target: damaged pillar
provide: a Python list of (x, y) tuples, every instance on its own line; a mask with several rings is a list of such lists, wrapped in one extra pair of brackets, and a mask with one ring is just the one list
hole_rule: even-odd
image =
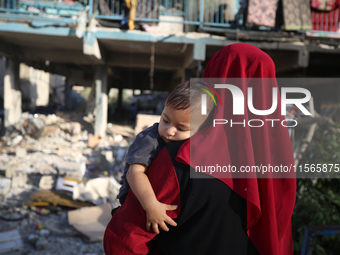
[(96, 85), (96, 108), (95, 129), (95, 135), (100, 135), (98, 136), (104, 137), (105, 136), (105, 132), (107, 125), (108, 102), (107, 89), (107, 73), (106, 66), (102, 65), (97, 67), (96, 74), (95, 87)]
[(19, 62), (10, 59), (6, 59), (6, 66), (4, 80), (4, 117), (5, 127), (7, 127), (14, 124), (20, 120), (22, 111), (21, 108), (21, 92), (19, 89)]
[(71, 91), (72, 89), (69, 83), (69, 79), (70, 78), (66, 77), (65, 84), (65, 100), (64, 104), (65, 106), (65, 110), (67, 111), (71, 110), (72, 106), (71, 108)]
[(118, 91), (117, 107), (117, 110), (120, 111), (122, 110), (123, 96), (123, 88), (121, 84), (119, 84)]

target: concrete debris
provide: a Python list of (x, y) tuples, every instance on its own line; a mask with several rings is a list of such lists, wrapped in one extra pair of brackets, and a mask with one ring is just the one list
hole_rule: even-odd
[(39, 188), (43, 190), (51, 190), (53, 188), (54, 184), (54, 180), (53, 176), (47, 175), (45, 175), (41, 177), (39, 184)]
[(105, 131), (109, 134), (114, 135), (120, 135), (120, 137), (124, 137), (122, 136), (129, 137), (133, 137), (134, 135), (134, 130), (131, 128), (127, 126), (121, 126), (115, 125), (111, 123), (110, 122), (107, 126), (107, 130)]
[(47, 242), (46, 242), (45, 238), (38, 238), (35, 243), (35, 246), (36, 250), (44, 250), (46, 246)]
[(32, 234), (30, 234), (27, 238), (27, 239), (30, 244), (35, 245), (35, 244), (38, 239), (38, 235)]
[(69, 211), (68, 216), (69, 224), (73, 226), (86, 237), (87, 240), (91, 242), (96, 241), (101, 241), (103, 238), (105, 229), (107, 225), (111, 218), (111, 212), (112, 208), (110, 204), (103, 204), (105, 205), (91, 207), (83, 208), (77, 210)]
[(14, 251), (16, 251), (21, 250), (23, 246), (23, 242), (20, 234), (18, 230), (14, 229), (14, 230), (3, 232), (0, 233), (0, 254), (8, 254)]
[(151, 126), (156, 122), (159, 122), (160, 118), (160, 115), (141, 114), (137, 114), (136, 122), (135, 133), (134, 134), (136, 135), (145, 129)]
[(88, 141), (88, 145), (90, 148), (94, 148), (99, 144), (101, 137), (99, 136), (90, 135)]
[(58, 136), (60, 134), (61, 130), (58, 126), (54, 125), (50, 125), (52, 126), (45, 126), (45, 127), (42, 133), (42, 136), (52, 137), (54, 136)]
[(12, 178), (12, 183), (11, 188), (14, 189), (20, 187), (25, 187), (27, 182), (28, 178), (27, 174), (24, 172), (15, 172), (15, 173)]
[(16, 157), (23, 157), (27, 156), (27, 150), (25, 148), (21, 148), (19, 145), (16, 149)]
[(56, 190), (61, 190), (73, 192), (74, 188), (74, 186), (78, 185), (79, 181), (80, 183), (81, 181), (74, 179), (65, 178), (61, 177), (58, 177), (57, 179), (56, 186)]
[[(119, 181), (125, 166), (124, 160), (129, 146), (134, 139), (134, 131), (133, 127), (108, 124), (105, 137), (94, 136), (93, 122), (88, 122), (81, 116), (76, 113), (59, 113), (48, 115), (23, 113), (21, 120), (16, 125), (6, 128), (5, 133), (0, 139), (0, 196), (1, 200), (0, 211), (0, 233), (15, 230), (21, 237), (13, 241), (0, 241), (0, 253), (13, 253), (20, 249), (19, 254), (48, 254), (55, 255), (66, 249), (73, 247), (69, 254), (104, 254), (103, 247), (100, 242), (105, 227), (111, 217), (111, 208), (117, 207), (119, 203), (116, 197), (120, 187)], [(71, 226), (66, 215), (72, 215), (71, 211), (79, 219), (83, 219), (83, 222), (77, 222)], [(78, 231), (82, 233), (88, 241), (100, 241), (94, 244), (86, 243)], [(44, 222), (46, 228), (38, 229), (31, 227)], [(86, 215), (85, 219), (79, 216), (78, 210)]]
[(78, 180), (82, 180), (86, 170), (86, 167), (85, 162), (78, 163), (76, 162), (67, 161), (61, 160), (63, 161), (58, 161), (56, 164), (59, 174), (64, 175), (69, 178), (77, 179)]
[(34, 138), (39, 138), (43, 131), (45, 124), (42, 118), (40, 118), (36, 113), (35, 115), (31, 115), (23, 122), (22, 127), (23, 133), (30, 136)]
[(81, 124), (76, 122), (72, 122), (70, 123), (64, 123), (59, 125), (60, 129), (61, 129), (65, 132), (67, 132), (72, 135), (81, 135)]
[(120, 186), (116, 180), (112, 177), (101, 177), (90, 180), (85, 183), (81, 183), (73, 187), (73, 199), (76, 200), (87, 201), (97, 205), (103, 204), (109, 200), (109, 197), (115, 198), (118, 194)]
[(47, 115), (39, 115), (43, 118), (46, 125), (54, 125), (58, 123), (59, 122), (63, 122), (62, 118), (61, 118), (54, 114), (48, 114), (50, 115), (45, 116)]
[(11, 179), (5, 178), (0, 178), (0, 196), (4, 196), (7, 195), (11, 187)]
[(15, 146), (19, 144), (23, 139), (23, 136), (19, 135), (12, 140), (7, 143), (8, 146), (13, 146), (13, 145)]
[(9, 165), (5, 170), (5, 177), (7, 178), (11, 178), (15, 175), (16, 167), (15, 165)]

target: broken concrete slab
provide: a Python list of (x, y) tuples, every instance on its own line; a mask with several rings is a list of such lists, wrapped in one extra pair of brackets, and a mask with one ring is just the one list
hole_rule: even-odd
[(127, 137), (131, 137), (134, 136), (134, 131), (131, 127), (127, 126), (123, 126), (117, 125), (110, 123), (108, 123), (106, 131), (107, 134), (115, 135), (119, 135)]
[(25, 157), (27, 155), (27, 151), (26, 149), (19, 146), (17, 147), (16, 148), (16, 156), (19, 157)]
[(79, 162), (81, 163), (75, 162), (62, 160), (58, 160), (60, 161), (56, 162), (56, 166), (60, 175), (64, 175), (69, 178), (80, 180), (82, 180), (86, 170), (86, 167), (85, 162)]
[(8, 166), (5, 171), (5, 177), (7, 178), (11, 178), (15, 175), (16, 169), (17, 168), (16, 165), (12, 164)]
[(0, 254), (9, 254), (10, 252), (17, 251), (23, 248), (23, 242), (20, 234), (18, 230), (14, 229), (9, 231), (3, 232), (0, 233)]
[(28, 177), (26, 173), (24, 172), (15, 172), (15, 173), (12, 178), (12, 186), (11, 184), (12, 189), (13, 189), (20, 187), (25, 187), (28, 180)]
[(59, 135), (61, 131), (59, 127), (56, 125), (53, 125), (49, 126), (45, 126), (45, 127), (41, 135), (42, 136), (49, 136), (47, 137), (57, 136)]
[(137, 114), (135, 131), (134, 132), (135, 136), (142, 131), (147, 128), (153, 125), (154, 123), (159, 122), (160, 118), (160, 115), (141, 114)]
[(116, 197), (118, 194), (121, 185), (112, 177), (98, 177), (100, 178), (91, 179), (85, 183), (81, 183), (73, 187), (73, 199), (76, 200), (85, 201), (90, 202), (94, 204), (102, 204), (110, 200), (109, 197), (117, 198)]
[(7, 195), (10, 190), (11, 186), (11, 179), (7, 178), (0, 178), (0, 195), (4, 196)]
[(68, 212), (68, 220), (70, 225), (71, 225), (84, 235), (86, 239), (90, 242), (99, 241), (103, 240), (105, 229), (111, 218), (111, 212), (112, 208), (110, 204), (104, 204), (100, 206), (86, 207), (71, 211)]
[(51, 190), (53, 188), (54, 184), (54, 180), (53, 176), (49, 175), (45, 175), (43, 176), (42, 176), (39, 182), (39, 188), (45, 190)]
[(72, 135), (80, 135), (81, 133), (81, 124), (76, 122), (67, 122), (69, 123), (64, 123), (59, 125), (59, 126), (63, 131), (68, 133)]

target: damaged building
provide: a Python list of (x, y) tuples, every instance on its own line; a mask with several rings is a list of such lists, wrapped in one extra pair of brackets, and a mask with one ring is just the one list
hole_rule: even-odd
[[(338, 82), (340, 47), (340, 9), (338, 5), (315, 5), (314, 1), (247, 1), (226, 0), (220, 1), (166, 1), (146, 0), (138, 1), (133, 29), (126, 23), (128, 14), (121, 0), (79, 1), (65, 0), (57, 3), (49, 1), (8, 0), (0, 2), (0, 115), (1, 119), (0, 164), (1, 177), (0, 181), (1, 209), (0, 254), (11, 252), (24, 252), (31, 254), (59, 254), (60, 250), (73, 245), (79, 249), (69, 254), (104, 254), (100, 243), (105, 226), (110, 218), (110, 209), (118, 205), (116, 197), (128, 147), (137, 133), (158, 120), (168, 92), (177, 84), (187, 79), (202, 77), (206, 63), (214, 53), (229, 44), (243, 42), (255, 45), (267, 53), (275, 61), (278, 78), (330, 78), (329, 82), (301, 84), (293, 85), (307, 88), (313, 94), (313, 118), (301, 120), (297, 111), (288, 113), (306, 125), (301, 132), (290, 130), (297, 160), (306, 149), (302, 142), (304, 138), (311, 139), (315, 129), (315, 123), (333, 123), (339, 120), (338, 108), (340, 93)], [(91, 215), (93, 222), (87, 222), (79, 215)]]

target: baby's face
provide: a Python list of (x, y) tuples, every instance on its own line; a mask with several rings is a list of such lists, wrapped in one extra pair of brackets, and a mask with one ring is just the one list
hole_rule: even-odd
[(190, 109), (178, 110), (165, 106), (165, 107), (162, 113), (158, 129), (159, 134), (166, 143), (173, 141), (179, 141), (184, 140), (189, 138), (193, 130), (190, 129)]

